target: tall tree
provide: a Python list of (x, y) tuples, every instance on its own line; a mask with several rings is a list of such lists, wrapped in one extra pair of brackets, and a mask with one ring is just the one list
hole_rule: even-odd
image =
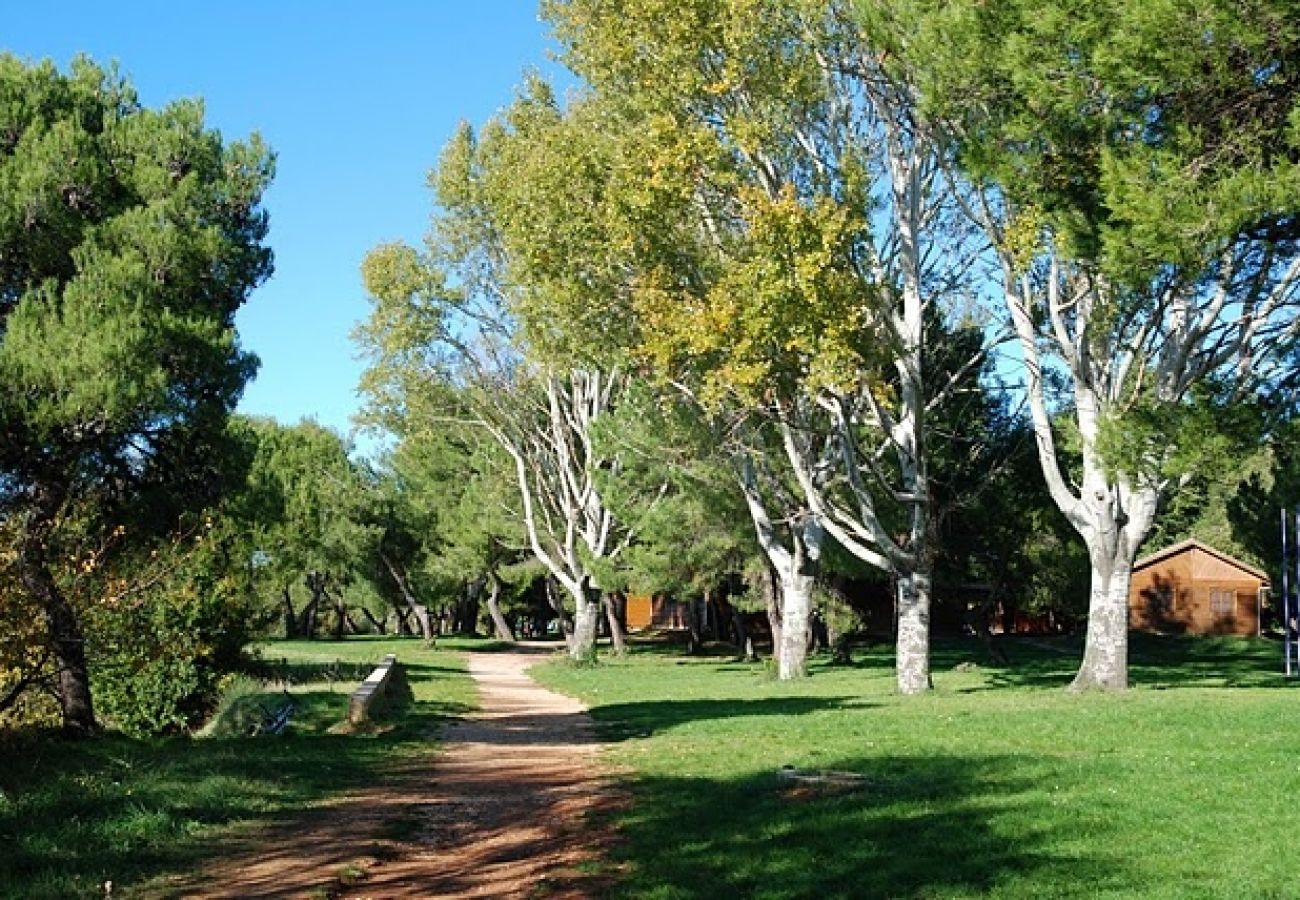
[(246, 143), (224, 143), (218, 133), (205, 127), (199, 101), (178, 102), (157, 110), (145, 109), (127, 81), (81, 57), (63, 74), (50, 63), (33, 65), (0, 55), (0, 383), (0, 515), (20, 528), (17, 576), (42, 610), (58, 670), (58, 690), (65, 728), (82, 734), (96, 728), (80, 618), (52, 573), (60, 526), (72, 509), (93, 510), (106, 530), (113, 528), (111, 508), (152, 485), (170, 484), (173, 491), (192, 490), (230, 410), (255, 367), (254, 357), (239, 348), (232, 323), (237, 309), (271, 270), (271, 253), (262, 243), (268, 224), (259, 202), (272, 174), (272, 157), (256, 136)]
[[(382, 531), (371, 508), (374, 502), (365, 472), (349, 457), (349, 446), (341, 436), (309, 419), (289, 427), (268, 419), (242, 418), (236, 423), (256, 449), (245, 488), (236, 503), (257, 543), (259, 580), (270, 585), (283, 607), (287, 633), (315, 637), (318, 625), (325, 619), (332, 603), (335, 635), (341, 637), (346, 627), (345, 589), (357, 580), (371, 577)], [(297, 585), (305, 586), (308, 596), (305, 608), (296, 611), (292, 599)]]
[[(496, 163), (492, 142), (479, 143), (466, 128), (452, 141), (430, 179), (443, 211), (429, 237), (427, 254), (401, 244), (378, 247), (368, 255), (362, 270), (375, 306), (368, 321), (357, 331), (357, 339), (372, 361), (362, 383), (374, 406), (389, 417), (414, 418), (421, 428), (444, 422), (474, 425), (489, 433), (511, 460), (520, 500), (520, 516), (531, 551), (569, 595), (575, 608), (569, 650), (576, 660), (594, 657), (600, 604), (590, 560), (618, 553), (626, 540), (595, 484), (591, 437), (595, 422), (612, 408), (628, 384), (625, 374), (597, 367), (560, 367), (521, 353), (527, 346), (515, 323), (516, 289), (510, 278), (511, 252), (499, 239), (500, 214), (494, 189), (509, 171)], [(448, 286), (449, 273), (456, 275), (457, 287)]]
[[(771, 433), (795, 488), (789, 492), (760, 440), (738, 458), (738, 475), (760, 541), (781, 579), (785, 626), (779, 659), (782, 678), (803, 673), (812, 586), (826, 533), (862, 559), (894, 575), (899, 591), (898, 686), (907, 694), (927, 689), (931, 556), (925, 419), (949, 390), (926, 391), (926, 308), (942, 307), (950, 317), (966, 280), (972, 248), (939, 171), (934, 140), (916, 121), (906, 85), (894, 82), (842, 3), (770, 2), (759, 4), (714, 0), (670, 7), (656, 0), (617, 4), (601, 0), (556, 0), (543, 5), (565, 47), (565, 59), (590, 86), (549, 133), (531, 135), (519, 167), (534, 177), (518, 179), (521, 215), (510, 220), (522, 243), (538, 319), (590, 343), (624, 341), (634, 358), (714, 410), (726, 405), (766, 419), (753, 434)], [(563, 194), (549, 187), (560, 177), (567, 182)]]
[[(863, 13), (890, 35), (895, 63), (926, 97), (928, 114), (949, 132), (959, 163), (984, 192), (970, 210), (995, 244), (1007, 308), (1018, 337), (1041, 467), (1053, 499), (1085, 542), (1092, 565), (1086, 650), (1073, 688), (1121, 689), (1127, 685), (1127, 602), (1132, 564), (1162, 501), (1201, 463), (1198, 452), (1214, 409), (1238, 403), (1277, 370), (1297, 332), (1300, 279), (1300, 31), (1289, 3), (1222, 0), (1096, 3), (963, 0), (955, 3), (862, 4)], [(1076, 470), (1063, 463), (1062, 434), (1054, 427), (1051, 383), (1063, 381), (1081, 456)]]

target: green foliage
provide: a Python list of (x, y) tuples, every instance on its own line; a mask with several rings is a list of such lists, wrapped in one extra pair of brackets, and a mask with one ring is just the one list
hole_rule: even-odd
[(1228, 473), (1237, 468), (1240, 459), (1255, 449), (1265, 430), (1265, 421), (1257, 403), (1233, 400), (1228, 391), (1210, 381), (1195, 385), (1187, 399), (1178, 403), (1159, 402), (1152, 398), (1144, 398), (1123, 411), (1103, 421), (1097, 441), (1097, 449), (1103, 463), (1112, 474), (1124, 472), (1150, 483), (1187, 478), (1203, 478), (1210, 473)]
[[(750, 405), (799, 388), (842, 387), (880, 366), (881, 340), (872, 317), (895, 299), (858, 265), (872, 253), (871, 200), (865, 149), (845, 142), (818, 54), (836, 55), (853, 36), (835, 32), (813, 4), (725, 2), (697, 2), (668, 16), (656, 0), (617, 6), (594, 1), (548, 3), (543, 8), (565, 46), (565, 59), (592, 87), (560, 111), (542, 88), (531, 88), (473, 145), (481, 202), (499, 212), (500, 238), (511, 251), (509, 280), (523, 289), (515, 309), (540, 352), (624, 362), (629, 357), (656, 377), (686, 382), (712, 407), (734, 394)], [(658, 47), (654, 55), (639, 52), (642, 40)]]
[(92, 601), (85, 602), (88, 652), (94, 666), (94, 690), (97, 707), (109, 725), (134, 736), (188, 730), (210, 713), (226, 675), (243, 667), (242, 649), (266, 625), (247, 565), (248, 545), (236, 540), (229, 523), (216, 527), (199, 527), (153, 546), (148, 553), (127, 554), (112, 562)]
[(0, 400), (0, 420), (8, 437), (0, 451), (0, 471), (7, 473), (6, 499), (23, 485), (57, 483), (74, 492), (104, 483), (106, 470), (135, 474), (171, 448), (169, 436), (215, 412), (228, 411), (253, 369), (254, 359), (236, 346), (232, 317), (251, 289), (269, 274), (271, 255), (263, 245), (267, 218), (257, 205), (272, 172), (272, 158), (258, 138), (225, 146), (216, 132), (204, 128), (201, 103), (186, 100), (157, 111), (141, 108), (130, 85), (82, 58), (63, 76), (49, 62), (31, 67), (11, 56), (0, 57), (0, 241), (4, 262), (0, 266), (0, 372), (9, 389)]
[(719, 441), (699, 410), (680, 400), (658, 395), (643, 384), (636, 384), (618, 409), (601, 420), (594, 434), (598, 456), (618, 462), (599, 471), (598, 485), (603, 499), (621, 521), (629, 523), (636, 536), (619, 557), (593, 566), (603, 589), (646, 594), (666, 593), (684, 600), (717, 588), (726, 575), (741, 572), (747, 558), (759, 552), (729, 461), (718, 450)]
[[(0, 519), (9, 530), (3, 553), (16, 552), (12, 571), (50, 626), (42, 643), (51, 650), (67, 727), (85, 733), (94, 729), (79, 620), (114, 591), (92, 597), (80, 582), (98, 583), (110, 551), (144, 550), (175, 527), (182, 511), (193, 513), (214, 502), (230, 472), (223, 457), (225, 421), (257, 362), (238, 346), (233, 324), (236, 310), (272, 270), (261, 197), (273, 174), (273, 157), (258, 137), (228, 144), (204, 124), (202, 102), (187, 99), (154, 111), (141, 106), (133, 89), (119, 74), (78, 57), (65, 74), (48, 62), (31, 65), (5, 53), (0, 56), (0, 384)], [(140, 723), (174, 724), (180, 695), (202, 690), (202, 679), (181, 665), (153, 670), (147, 692), (159, 700)], [(159, 625), (152, 615), (136, 625)]]
[(374, 520), (371, 475), (349, 457), (350, 446), (338, 434), (308, 419), (290, 427), (266, 419), (238, 418), (232, 427), (253, 450), (246, 482), (230, 499), (231, 516), (246, 529), (251, 560), (259, 585), (278, 603), (282, 590), (299, 585), (308, 573), (319, 573), (330, 591), (342, 590), (378, 571), (374, 559), (382, 529)]
[(1071, 257), (1095, 260), (1116, 281), (1141, 285), (1167, 265), (1197, 271), (1213, 263), (1225, 243), (1244, 231), (1293, 238), (1287, 216), (1300, 184), (1300, 133), (1295, 124), (1300, 33), (1286, 3), (1109, 2), (1089, 5), (1011, 1), (858, 5), (884, 32), (913, 35), (901, 40), (904, 59), (923, 62), (913, 73), (932, 114), (962, 123), (954, 132), (961, 161), (975, 176), (999, 183), (1015, 206), (1041, 210)]

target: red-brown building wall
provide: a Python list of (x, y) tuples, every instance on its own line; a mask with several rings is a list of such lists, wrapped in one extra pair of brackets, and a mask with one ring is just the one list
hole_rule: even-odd
[(1130, 626), (1135, 629), (1177, 633), (1256, 635), (1259, 625), (1258, 617), (1260, 590), (1266, 583), (1260, 578), (1199, 547), (1193, 546), (1134, 571), (1130, 589)]

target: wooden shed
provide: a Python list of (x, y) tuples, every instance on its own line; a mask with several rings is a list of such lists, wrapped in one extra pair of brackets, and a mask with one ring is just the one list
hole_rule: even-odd
[(1259, 570), (1199, 541), (1192, 539), (1175, 544), (1137, 561), (1134, 566), (1129, 596), (1130, 624), (1133, 629), (1173, 633), (1212, 635), (1255, 635), (1259, 633), (1261, 607), (1269, 585), (1268, 576)]
[(661, 595), (638, 595), (634, 594), (627, 597), (626, 606), (626, 627), (633, 632), (653, 628), (666, 629), (686, 628), (686, 612), (683, 604)]

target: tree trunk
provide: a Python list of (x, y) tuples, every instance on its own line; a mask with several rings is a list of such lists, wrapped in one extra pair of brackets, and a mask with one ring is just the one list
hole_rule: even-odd
[(830, 641), (829, 630), (824, 617), (819, 610), (814, 609), (810, 615), (809, 636), (809, 652), (819, 652), (830, 649)]
[(284, 630), (286, 639), (293, 639), (298, 636), (299, 632), (297, 615), (293, 607), (292, 602), (290, 588), (286, 585), (282, 591), (282, 600), (284, 607)]
[(897, 604), (896, 679), (898, 691), (905, 695), (921, 694), (932, 687), (929, 662), (931, 583), (929, 571), (920, 570), (909, 574), (899, 574), (897, 578)]
[(778, 655), (782, 640), (782, 616), (779, 583), (776, 574), (770, 566), (764, 566), (764, 574), (760, 581), (760, 587), (764, 600), (766, 613), (772, 638), (772, 653), (774, 658)]
[(591, 591), (585, 587), (574, 599), (576, 608), (569, 648), (569, 656), (576, 662), (594, 662), (597, 656), (596, 641), (597, 626), (600, 614), (600, 603), (598, 598), (592, 596)]
[(59, 587), (48, 567), (44, 554), (51, 529), (45, 522), (30, 525), (20, 555), (20, 578), (25, 588), (38, 603), (43, 612), (57, 669), (57, 693), (61, 709), (63, 730), (71, 735), (88, 737), (97, 731), (83, 634), (75, 609)]
[(368, 608), (363, 605), (360, 609), (363, 615), (377, 634), (386, 634), (386, 628), (385, 623), (373, 615)]
[(729, 610), (729, 604), (720, 592), (714, 592), (709, 605), (710, 633), (713, 640), (722, 641), (729, 625), (727, 614)]
[(698, 653), (702, 645), (702, 634), (699, 619), (699, 601), (692, 599), (685, 602), (687, 629), (688, 633), (687, 654), (692, 655)]
[(300, 630), (303, 635), (310, 639), (315, 639), (317, 634), (320, 605), (325, 592), (325, 574), (318, 572), (308, 572), (304, 579), (304, 583), (311, 595), (311, 599), (302, 612), (302, 622)]
[[(381, 554), (381, 559), (397, 585), (410, 612), (415, 615), (420, 631), (420, 637), (427, 641), (433, 638), (427, 605), (418, 603), (406, 579), (399, 570), (394, 562), (385, 554)], [(399, 615), (402, 633), (409, 632), (408, 622), (405, 616)]]
[(814, 575), (794, 571), (779, 573), (781, 589), (781, 639), (777, 649), (778, 675), (779, 680), (789, 680), (806, 676), (812, 596), (815, 579)]
[(601, 597), (613, 647), (614, 655), (622, 656), (626, 651), (626, 635), (620, 611), (620, 595), (604, 592)]
[(489, 615), (492, 621), (494, 630), (498, 639), (505, 642), (514, 643), (516, 638), (511, 627), (501, 611), (499, 602), (502, 589), (502, 584), (495, 570), (489, 570), (487, 577), (489, 589), (487, 600)]
[(741, 658), (748, 662), (756, 659), (754, 644), (747, 625), (747, 614), (733, 609), (731, 621), (735, 643)]
[(1068, 690), (1076, 692), (1091, 690), (1122, 690), (1128, 687), (1127, 667), (1128, 653), (1128, 600), (1131, 563), (1117, 560), (1108, 571), (1094, 563), (1091, 574), (1090, 599), (1083, 661)]
[(1158, 496), (1153, 488), (1131, 490), (1124, 482), (1113, 482), (1106, 476), (1093, 448), (1085, 445), (1083, 495), (1089, 502), (1077, 506), (1075, 525), (1088, 546), (1091, 571), (1090, 596), (1084, 655), (1080, 668), (1068, 689), (1073, 692), (1092, 690), (1125, 690), (1128, 685), (1128, 601), (1132, 566), (1138, 549), (1153, 522)]
[(343, 640), (347, 624), (347, 607), (341, 590), (337, 595), (334, 599), (334, 610), (336, 618), (334, 633), (335, 640)]
[(563, 602), (555, 588), (553, 579), (548, 577), (544, 580), (545, 595), (548, 602), (559, 621), (561, 630), (567, 644), (572, 652), (574, 629), (573, 624), (569, 618)]
[(740, 486), (745, 496), (757, 538), (769, 565), (776, 572), (780, 585), (780, 629), (773, 628), (779, 679), (788, 680), (806, 675), (809, 615), (812, 607), (812, 592), (826, 533), (820, 517), (807, 508), (802, 509), (789, 525), (788, 535), (783, 537), (769, 516), (752, 458), (742, 456), (737, 474)]
[(462, 601), (457, 605), (454, 629), (458, 633), (470, 636), (477, 636), (478, 630), (477, 625), (479, 616), (481, 600), (487, 580), (484, 576), (469, 583)]

